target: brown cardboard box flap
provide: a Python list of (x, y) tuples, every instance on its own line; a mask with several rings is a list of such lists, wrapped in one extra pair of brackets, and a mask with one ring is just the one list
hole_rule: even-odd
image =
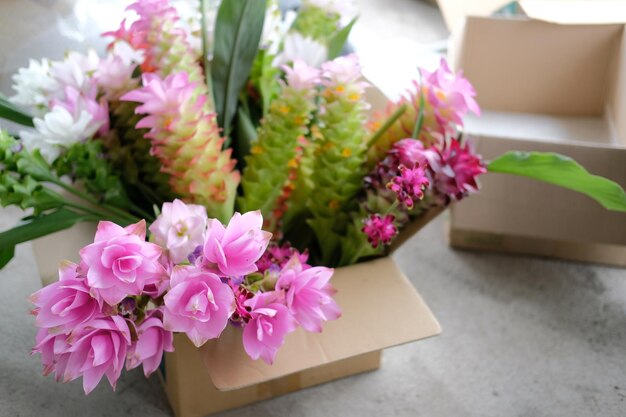
[(321, 334), (306, 333), (300, 329), (288, 336), (284, 345), (279, 351), (273, 364), (269, 366), (260, 360), (254, 361), (249, 358), (243, 348), (240, 329), (229, 327), (218, 340), (210, 341), (199, 350), (215, 387), (221, 390), (230, 390), (264, 382), (335, 361), (436, 335), (441, 332), (440, 325), (413, 286), (402, 273), (390, 257), (372, 261), (338, 269), (331, 281), (338, 291), (335, 297), (343, 312), (342, 318), (326, 323)]
[(561, 24), (621, 24), (626, 23), (626, 2), (621, 0), (520, 0), (519, 5), (528, 18)]

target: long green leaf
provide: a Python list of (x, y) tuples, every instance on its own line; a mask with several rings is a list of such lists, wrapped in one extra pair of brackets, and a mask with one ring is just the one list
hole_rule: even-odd
[(34, 126), (32, 117), (9, 101), (5, 97), (0, 95), (0, 118), (2, 118), (22, 125), (32, 127)]
[(0, 249), (0, 269), (7, 265), (10, 260), (14, 257), (15, 251), (15, 246), (11, 246), (6, 248)]
[[(211, 72), (213, 83), (213, 90), (219, 125), (223, 128), (224, 135), (229, 136), (232, 120), (236, 113), (238, 96), (249, 76), (252, 65), (258, 49), (263, 27), (266, 5), (266, 0), (229, 0), (222, 2), (218, 11), (215, 29), (213, 57)], [(224, 145), (225, 147), (229, 145), (227, 140)]]
[(352, 29), (358, 18), (359, 17), (355, 17), (344, 27), (333, 36), (328, 42), (328, 59), (331, 60), (339, 56), (347, 40)]
[(626, 212), (626, 193), (619, 184), (602, 177), (590, 174), (586, 169), (569, 157), (554, 153), (526, 152), (513, 151), (505, 153), (488, 164), (488, 171), (493, 172), (524, 176), (579, 192), (588, 196), (595, 200), (605, 208), (610, 210)]
[(61, 208), (51, 213), (32, 218), (27, 222), (4, 232), (0, 233), (0, 250), (4, 250), (17, 244), (35, 239), (55, 232), (69, 228), (75, 224), (92, 218), (94, 216), (80, 214), (64, 208)]

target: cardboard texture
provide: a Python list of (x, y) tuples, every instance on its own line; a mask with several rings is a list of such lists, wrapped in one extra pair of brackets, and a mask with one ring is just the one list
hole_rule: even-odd
[(273, 365), (251, 360), (244, 352), (239, 329), (228, 327), (219, 340), (210, 341), (201, 348), (196, 350), (184, 337), (176, 337), (176, 351), (166, 355), (164, 381), (169, 400), (178, 417), (195, 417), (244, 405), (343, 377), (379, 368), (381, 349), (436, 335), (441, 332), (440, 326), (422, 299), (391, 258), (387, 257), (364, 263), (337, 269), (331, 283), (338, 289), (336, 299), (343, 311), (341, 319), (325, 324), (322, 334), (313, 334), (298, 330), (288, 336)]
[[(474, 139), (478, 151), (488, 160), (509, 150), (532, 150), (560, 153), (574, 158), (594, 174), (605, 176), (626, 187), (626, 39), (624, 2), (619, 9), (615, 1), (596, 2), (578, 1), (567, 10), (568, 3), (531, 1), (518, 4), (529, 16), (509, 19), (499, 17), (467, 16), (464, 25), (453, 37), (452, 60), (476, 88), (483, 116), (469, 118), (466, 130)], [(626, 266), (626, 214), (605, 210), (592, 200), (576, 193), (527, 179), (497, 174), (483, 176), (481, 192), (452, 207), (449, 229), (450, 243), (456, 247), (514, 252)]]

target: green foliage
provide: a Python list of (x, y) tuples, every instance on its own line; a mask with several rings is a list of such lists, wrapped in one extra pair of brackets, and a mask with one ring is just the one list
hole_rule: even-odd
[(359, 18), (355, 17), (344, 27), (333, 35), (328, 41), (328, 60), (332, 60), (340, 55), (343, 48), (346, 43), (353, 26)]
[(23, 110), (16, 106), (5, 98), (4, 96), (0, 94), (0, 119), (5, 119), (16, 123), (22, 125), (32, 127), (34, 126), (33, 121), (33, 117), (28, 114)]
[[(237, 101), (241, 90), (248, 79), (253, 62), (257, 53), (262, 32), (266, 6), (266, 0), (229, 0), (221, 3), (218, 13), (215, 28), (213, 58), (211, 70), (214, 97), (218, 119), (218, 123), (223, 129), (225, 136), (230, 135), (231, 122), (237, 111)], [(223, 146), (229, 146), (226, 142)]]
[(506, 153), (492, 161), (488, 165), (488, 171), (528, 177), (585, 194), (596, 201), (605, 208), (610, 210), (626, 212), (626, 194), (623, 188), (615, 182), (602, 177), (591, 174), (575, 161), (569, 157), (553, 153), (511, 151)]
[(306, 37), (310, 37), (324, 45), (328, 45), (330, 40), (336, 35), (339, 30), (340, 18), (342, 17), (337, 13), (329, 13), (325, 10), (319, 7), (312, 5), (307, 5), (301, 8), (293, 24), (292, 28)]

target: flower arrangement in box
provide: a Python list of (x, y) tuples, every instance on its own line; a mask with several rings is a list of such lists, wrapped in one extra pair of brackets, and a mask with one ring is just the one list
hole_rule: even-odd
[(371, 86), (363, 79), (357, 55), (339, 56), (355, 20), (338, 0), (305, 0), (297, 13), (282, 15), (273, 1), (232, 0), (213, 10), (204, 0), (183, 19), (167, 0), (136, 0), (118, 29), (104, 34), (112, 39), (106, 54), (69, 52), (62, 61), (33, 61), (14, 76), (16, 95), (0, 99), (0, 116), (22, 126), (12, 134), (0, 132), (0, 203), (32, 210), (19, 226), (0, 234), (0, 267), (10, 262), (16, 244), (71, 227), (80, 221), (99, 222), (94, 242), (80, 250), (80, 263), (60, 262), (59, 280), (32, 295), (38, 331), (34, 352), (40, 353), (45, 372), (64, 382), (83, 377), (84, 390), (88, 394), (105, 375), (113, 388), (123, 369), (142, 366), (147, 376), (158, 368), (164, 351), (173, 351), (173, 332), (185, 333), (197, 347), (219, 336), (228, 324), (241, 329), (243, 345), (250, 358), (272, 362), (286, 335), (298, 327), (319, 333), (325, 321), (338, 319), (342, 312), (333, 299), (332, 269), (386, 254), (387, 249), (405, 225), (478, 191), (478, 177), (488, 172), (524, 175), (586, 193), (609, 209), (626, 210), (626, 194), (616, 183), (591, 175), (572, 160), (556, 154), (508, 153), (488, 163), (473, 151), (470, 140), (462, 135), (463, 117), (468, 111), (479, 113), (474, 90), (462, 74), (452, 74), (444, 59), (436, 71), (421, 70), (404, 98), (370, 118), (365, 92)]

